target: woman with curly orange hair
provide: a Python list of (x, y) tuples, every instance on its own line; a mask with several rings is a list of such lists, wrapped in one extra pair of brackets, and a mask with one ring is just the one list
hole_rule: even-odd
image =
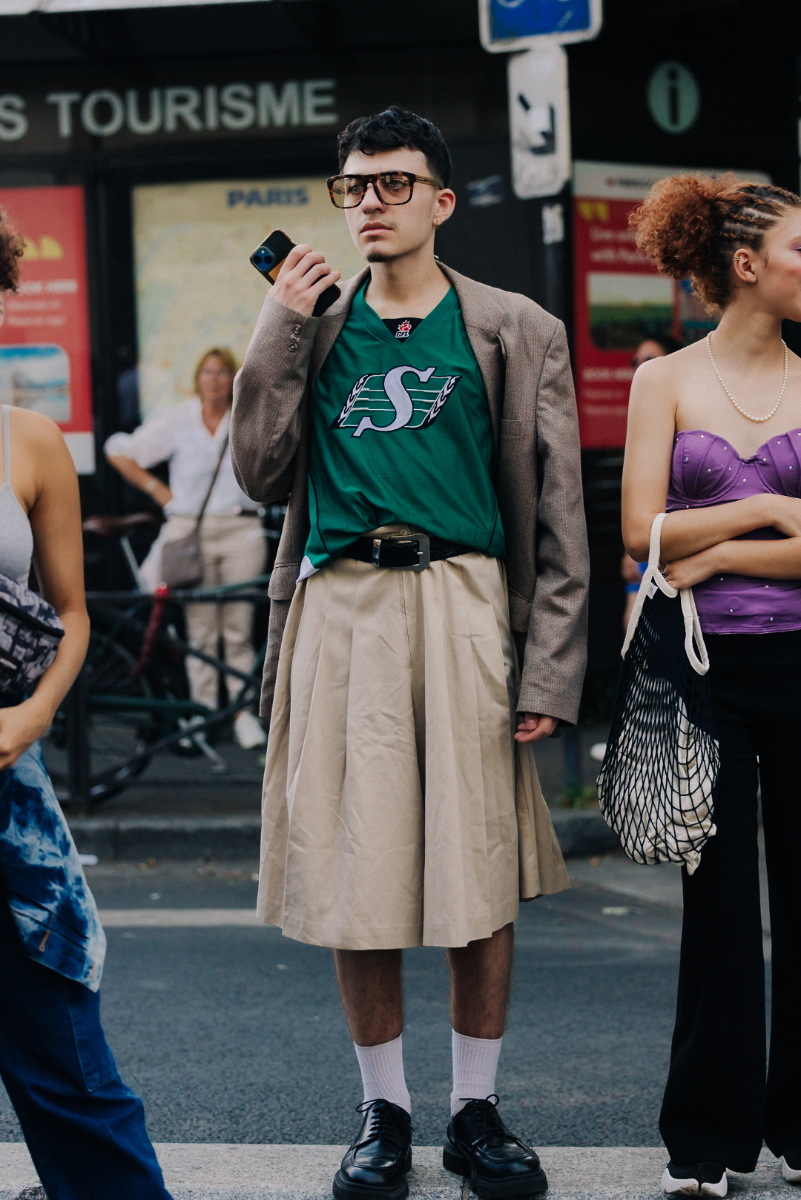
[[(782, 320), (801, 321), (801, 199), (777, 187), (686, 174), (662, 180), (632, 217), (639, 247), (674, 279), (691, 274), (696, 291), (721, 318), (707, 339), (639, 367), (633, 380), (623, 483), (623, 530), (626, 549), (637, 561), (647, 557), (651, 524), (656, 514), (668, 510), (661, 534), (666, 576), (676, 588), (692, 586), (711, 662), (710, 679), (721, 762), (715, 800), (716, 834), (704, 849), (700, 866), (691, 877), (683, 871), (684, 913), (676, 1025), (659, 1127), (671, 1157), (661, 1182), (667, 1193), (726, 1195), (727, 1171), (753, 1172), (764, 1138), (789, 1182), (801, 1183), (801, 1091), (797, 1082), (801, 1037), (797, 1008), (801, 985), (801, 918), (797, 864), (801, 838), (801, 525), (801, 361), (781, 340)], [(772, 951), (772, 1030), (767, 1082), (763, 945), (758, 864), (758, 790), (760, 786), (769, 881)]]

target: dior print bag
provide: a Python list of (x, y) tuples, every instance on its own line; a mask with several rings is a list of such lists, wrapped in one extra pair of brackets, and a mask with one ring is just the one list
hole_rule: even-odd
[(14, 694), (28, 692), (55, 659), (59, 643), (64, 634), (64, 628), (54, 608), (38, 594), (0, 573), (0, 695)]

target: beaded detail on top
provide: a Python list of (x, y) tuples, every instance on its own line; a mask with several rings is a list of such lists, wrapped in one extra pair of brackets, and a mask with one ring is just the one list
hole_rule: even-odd
[[(674, 438), (667, 511), (706, 507), (736, 501), (761, 493), (801, 498), (801, 431), (800, 427), (770, 438), (751, 456), (742, 458), (728, 439), (704, 430), (680, 431)], [(692, 588), (703, 633), (764, 633), (801, 629), (801, 580), (785, 580), (717, 574)], [(772, 527), (747, 534), (748, 539), (771, 540), (781, 537)]]

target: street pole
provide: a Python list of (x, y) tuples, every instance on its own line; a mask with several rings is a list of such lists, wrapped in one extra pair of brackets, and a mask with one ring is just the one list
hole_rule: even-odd
[(76, 815), (87, 815), (89, 806), (90, 770), (90, 751), (86, 678), (83, 668), (79, 673), (65, 700), (67, 745), (67, 764), (68, 786), (71, 804)]

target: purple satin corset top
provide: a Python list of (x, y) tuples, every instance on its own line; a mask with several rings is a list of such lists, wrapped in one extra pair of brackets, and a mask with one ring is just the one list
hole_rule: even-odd
[[(674, 436), (671, 473), (666, 511), (711, 506), (743, 499), (759, 493), (767, 493), (801, 498), (801, 428), (769, 438), (750, 458), (742, 458), (727, 439), (705, 430), (682, 431)], [(801, 629), (801, 580), (769, 580), (736, 575), (716, 575), (693, 589), (702, 629), (707, 633), (760, 633)], [(763, 540), (781, 537), (772, 529), (761, 529), (748, 534), (746, 538)]]

